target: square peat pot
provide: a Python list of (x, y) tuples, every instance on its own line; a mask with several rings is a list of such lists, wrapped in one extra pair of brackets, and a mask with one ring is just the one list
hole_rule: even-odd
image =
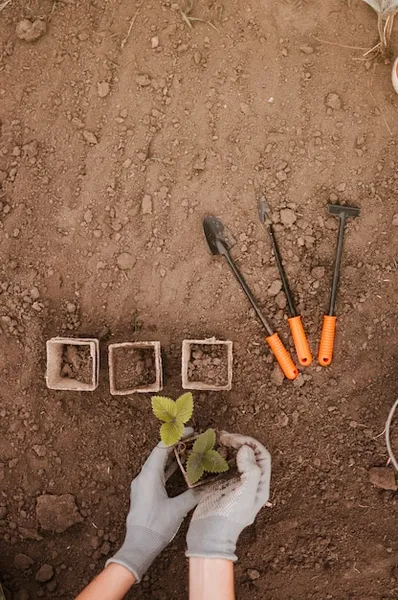
[(184, 340), (182, 346), (182, 389), (219, 391), (226, 390), (230, 390), (232, 386), (233, 356), (233, 345), (232, 341), (223, 341), (212, 338), (203, 340)]
[(59, 390), (82, 391), (93, 391), (97, 388), (99, 379), (99, 340), (92, 338), (68, 338), (57, 337), (49, 339), (46, 344), (47, 354), (47, 359), (46, 382), (49, 389)]
[(127, 342), (110, 344), (108, 348), (108, 359), (109, 369), (110, 391), (111, 395), (127, 395), (137, 393), (148, 393), (159, 392), (163, 386), (163, 378), (161, 352), (161, 346), (159, 341), (147, 341), (145, 342)]

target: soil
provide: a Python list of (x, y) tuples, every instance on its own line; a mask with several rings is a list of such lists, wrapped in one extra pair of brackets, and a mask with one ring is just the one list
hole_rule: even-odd
[(61, 372), (61, 377), (64, 377), (76, 380), (86, 384), (92, 383), (93, 375), (93, 361), (91, 355), (91, 350), (89, 346), (81, 345), (63, 345), (62, 349)]
[[(122, 544), (131, 483), (158, 438), (158, 426), (151, 413), (150, 396), (111, 397), (108, 386), (105, 341), (160, 339), (165, 359), (165, 395), (176, 397), (181, 393), (181, 340), (215, 337), (234, 341), (234, 388), (228, 392), (195, 394), (195, 427), (200, 431), (212, 426), (255, 436), (268, 447), (274, 460), (270, 503), (239, 539), (236, 581), (239, 600), (389, 600), (398, 598), (397, 492), (378, 488), (369, 481), (370, 468), (387, 466), (383, 431), (387, 414), (397, 395), (398, 98), (391, 85), (391, 65), (363, 59), (363, 50), (377, 43), (376, 14), (361, 0), (195, 1), (190, 15), (200, 19), (188, 27), (177, 2), (33, 1), (12, 0), (0, 8), (0, 375), (0, 569), (2, 582), (15, 598), (71, 600)], [(293, 382), (284, 381), (264, 341), (264, 332), (222, 257), (210, 256), (202, 233), (202, 218), (209, 213), (220, 217), (236, 239), (232, 253), (263, 310), (292, 350), (283, 295), (268, 238), (257, 218), (256, 197), (266, 194), (291, 287), (315, 356), (323, 314), (327, 307), (338, 221), (327, 213), (328, 201), (359, 205), (361, 217), (348, 221), (337, 305), (338, 318), (334, 361), (327, 369), (313, 363)], [(102, 338), (100, 385), (93, 393), (52, 391), (45, 388), (45, 341), (55, 335), (93, 336)], [(184, 559), (186, 523), (131, 596), (137, 599), (167, 600), (187, 597), (187, 565)], [(83, 520), (58, 533), (41, 529), (36, 512), (37, 497), (71, 495)], [(24, 19), (47, 23), (36, 42), (17, 38), (16, 25)], [(26, 571), (17, 570), (13, 559), (22, 553), (34, 561)], [(44, 563), (55, 569), (48, 583), (34, 577)], [(393, 53), (398, 54), (398, 29), (392, 36)]]
[(154, 350), (150, 348), (118, 348), (113, 350), (114, 354), (115, 381), (117, 390), (132, 390), (154, 384), (156, 381), (156, 372)]
[(193, 383), (196, 382), (210, 384), (216, 387), (220, 386), (227, 385), (228, 381), (228, 350), (226, 346), (213, 344), (209, 345), (205, 344), (201, 345), (196, 344), (192, 344), (191, 349), (191, 355), (188, 364), (188, 380)]

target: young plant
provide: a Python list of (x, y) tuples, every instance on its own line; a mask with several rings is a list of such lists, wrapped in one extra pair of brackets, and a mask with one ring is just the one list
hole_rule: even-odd
[(380, 54), (384, 58), (388, 58), (390, 51), (390, 43), (393, 27), (394, 19), (398, 11), (398, 0), (363, 0), (376, 11), (378, 18), (379, 43), (365, 54), (366, 56), (372, 53)]
[(192, 486), (199, 481), (205, 472), (217, 474), (225, 472), (229, 470), (228, 463), (214, 447), (216, 442), (216, 435), (214, 429), (208, 429), (197, 438), (193, 446), (192, 451), (189, 455), (186, 466), (187, 479)]
[(193, 413), (193, 398), (192, 393), (185, 393), (179, 397), (176, 401), (170, 398), (161, 396), (156, 396), (152, 397), (152, 408), (155, 415), (163, 423), (160, 428), (160, 437), (165, 446), (172, 446), (178, 443), (183, 436), (184, 426), (191, 418)]

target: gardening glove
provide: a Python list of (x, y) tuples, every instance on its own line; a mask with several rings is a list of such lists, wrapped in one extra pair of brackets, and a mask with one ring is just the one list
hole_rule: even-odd
[[(117, 563), (123, 566), (133, 573), (137, 583), (139, 582), (154, 560), (176, 535), (185, 517), (198, 503), (200, 492), (191, 489), (173, 498), (169, 498), (165, 486), (165, 470), (167, 459), (173, 451), (173, 447), (166, 447), (160, 442), (151, 453), (138, 476), (131, 483), (130, 508), (126, 524), (126, 535), (123, 545), (113, 558), (109, 559), (106, 564)], [(185, 429), (184, 434), (190, 433)]]
[(235, 553), (236, 545), (239, 536), (245, 527), (253, 523), (257, 514), (269, 499), (271, 468), (271, 458), (269, 453), (256, 439), (241, 435), (222, 432), (219, 439), (223, 445), (237, 449), (237, 467), (239, 474), (232, 479), (210, 486), (201, 498), (192, 518), (187, 536), (187, 557), (195, 557), (219, 558), (236, 561), (237, 557)]

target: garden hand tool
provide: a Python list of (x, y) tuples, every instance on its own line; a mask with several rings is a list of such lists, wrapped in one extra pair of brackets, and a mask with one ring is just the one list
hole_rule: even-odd
[(262, 313), (245, 280), (232, 258), (229, 251), (232, 246), (231, 242), (224, 231), (223, 223), (217, 217), (209, 216), (203, 220), (203, 227), (207, 242), (211, 252), (214, 255), (221, 255), (225, 257), (232, 271), (249, 300), (257, 316), (268, 334), (266, 340), (274, 354), (285, 376), (289, 379), (294, 379), (298, 376), (298, 371), (288, 351), (284, 346), (282, 341)]
[(281, 278), (283, 288), (288, 305), (289, 316), (288, 321), (299, 361), (302, 366), (309, 366), (312, 362), (312, 355), (303, 326), (301, 318), (297, 311), (289, 285), (281, 257), (270, 215), (270, 209), (264, 197), (260, 197), (258, 204), (258, 210), (260, 221), (267, 229), (270, 237), (277, 267)]
[(332, 360), (336, 325), (335, 305), (337, 294), (341, 261), (342, 256), (344, 236), (346, 219), (350, 217), (358, 217), (360, 213), (360, 209), (356, 207), (352, 207), (328, 204), (328, 213), (339, 217), (340, 219), (333, 276), (328, 314), (324, 316), (321, 338), (318, 355), (318, 361), (320, 365), (327, 366), (331, 364)]

